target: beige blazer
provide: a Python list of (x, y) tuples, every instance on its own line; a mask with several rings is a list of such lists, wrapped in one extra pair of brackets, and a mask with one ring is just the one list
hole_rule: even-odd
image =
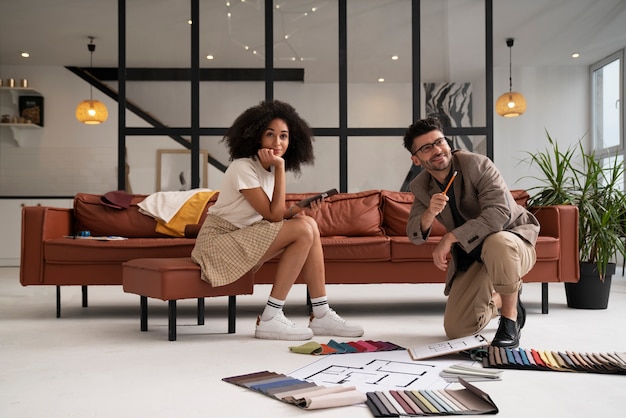
[[(528, 211), (516, 203), (500, 173), (493, 162), (485, 156), (456, 149), (452, 155), (452, 170), (457, 170), (457, 176), (453, 183), (456, 205), (461, 216), (466, 220), (465, 224), (455, 228), (451, 211), (448, 205), (437, 218), (444, 226), (456, 236), (462, 249), (469, 253), (491, 234), (500, 231), (509, 231), (519, 236), (534, 246), (540, 229), (537, 219)], [(432, 195), (443, 191), (432, 176), (425, 169), (410, 183), (410, 189), (414, 196), (414, 200), (407, 224), (407, 235), (410, 241), (417, 245), (424, 243), (430, 235), (430, 230), (422, 234), (420, 224), (422, 215), (427, 209)], [(448, 268), (445, 294), (448, 294), (452, 279), (456, 271), (456, 261), (453, 259)]]

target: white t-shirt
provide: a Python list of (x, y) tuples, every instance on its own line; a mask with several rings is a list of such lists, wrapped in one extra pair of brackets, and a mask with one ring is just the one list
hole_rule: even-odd
[(257, 158), (242, 158), (240, 159), (235, 159), (228, 167), (224, 175), (218, 198), (215, 204), (209, 208), (208, 213), (221, 217), (239, 228), (245, 227), (262, 220), (262, 215), (257, 212), (239, 190), (245, 189), (262, 188), (271, 201), (275, 184), (274, 167), (269, 171), (265, 169)]

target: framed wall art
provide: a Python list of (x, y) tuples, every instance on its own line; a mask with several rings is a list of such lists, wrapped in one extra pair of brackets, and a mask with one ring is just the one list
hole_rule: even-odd
[[(157, 152), (157, 173), (156, 177), (157, 183), (156, 187), (157, 191), (183, 191), (191, 189), (191, 150), (184, 150), (160, 149)], [(205, 150), (200, 150), (199, 157), (200, 179), (200, 188), (208, 188), (208, 152)]]

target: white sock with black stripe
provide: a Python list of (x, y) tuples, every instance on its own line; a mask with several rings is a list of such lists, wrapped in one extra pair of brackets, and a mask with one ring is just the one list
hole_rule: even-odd
[(311, 302), (313, 314), (316, 318), (321, 318), (330, 310), (329, 305), (327, 300), (327, 296), (323, 296), (316, 298), (311, 298)]
[(267, 321), (273, 318), (278, 312), (282, 311), (285, 301), (274, 298), (269, 296), (266, 306), (261, 316), (261, 321)]

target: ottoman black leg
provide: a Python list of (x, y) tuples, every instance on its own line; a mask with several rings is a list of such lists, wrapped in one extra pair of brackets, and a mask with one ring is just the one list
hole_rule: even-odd
[(81, 287), (82, 299), (82, 307), (86, 308), (87, 306), (88, 308), (88, 287), (85, 285)]
[(204, 325), (205, 323), (205, 299), (203, 298), (198, 298), (197, 301), (197, 324), (200, 325)]
[(140, 327), (141, 331), (147, 331), (148, 329), (148, 316), (147, 297), (145, 296), (140, 296)]
[(168, 303), (168, 337), (169, 341), (176, 341), (176, 300), (169, 300)]
[(228, 333), (235, 333), (236, 315), (236, 296), (232, 295), (233, 296), (228, 296)]
[(61, 314), (61, 289), (59, 285), (57, 285), (56, 288), (56, 317), (59, 318), (60, 318)]

